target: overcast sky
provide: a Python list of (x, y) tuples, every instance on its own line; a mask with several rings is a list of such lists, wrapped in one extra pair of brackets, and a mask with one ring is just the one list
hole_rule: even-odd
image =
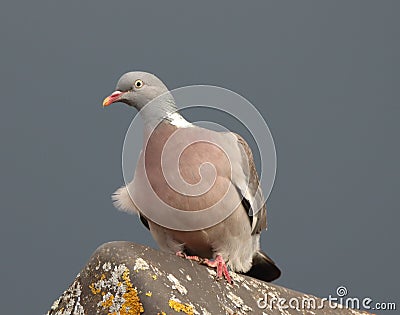
[(171, 88), (195, 84), (210, 84), (224, 87), (243, 95), (258, 108), (267, 122), (275, 141), (278, 160), (276, 183), (268, 201), (269, 230), (262, 235), (262, 245), (284, 272), (276, 284), (323, 297), (334, 294), (339, 285), (346, 286), (351, 297), (371, 297), (375, 302), (396, 301), (399, 307), (399, 215), (400, 55), (400, 3), (395, 1), (262, 1), (249, 3), (241, 1), (203, 1), (190, 5), (184, 2), (98, 1), (32, 1), (4, 3), (0, 11), (1, 67), (0, 75), (2, 108), (0, 116), (1, 219), (0, 226), (1, 247), (2, 313), (42, 314), (70, 284), (98, 245), (111, 240), (127, 240), (156, 247), (148, 231), (133, 217), (113, 209), (110, 194), (122, 184), (121, 155), (124, 136), (136, 111), (119, 103), (103, 111), (101, 101), (113, 90), (120, 75), (128, 70), (143, 70), (155, 73)]

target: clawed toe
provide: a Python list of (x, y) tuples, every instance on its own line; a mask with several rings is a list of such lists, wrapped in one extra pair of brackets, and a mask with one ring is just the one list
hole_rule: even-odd
[(232, 280), (230, 275), (226, 264), (222, 257), (223, 256), (217, 255), (215, 259), (216, 260), (202, 259), (201, 263), (208, 266), (209, 267), (218, 269), (217, 270), (217, 279), (221, 279), (223, 276), (227, 281), (228, 283), (232, 284)]
[(186, 259), (195, 261), (199, 263), (207, 266), (212, 268), (216, 268), (217, 272), (217, 279), (225, 278), (226, 279), (228, 283), (232, 284), (232, 280), (229, 271), (225, 262), (221, 255), (217, 255), (215, 259), (214, 260), (206, 259), (201, 258), (197, 256), (192, 256), (186, 255), (183, 251), (179, 251), (175, 253), (178, 256)]
[(186, 259), (195, 261), (200, 262), (203, 260), (197, 256), (193, 256), (193, 255), (191, 256), (187, 255), (183, 252), (182, 251), (178, 251), (177, 253), (176, 251), (176, 256), (178, 256)]

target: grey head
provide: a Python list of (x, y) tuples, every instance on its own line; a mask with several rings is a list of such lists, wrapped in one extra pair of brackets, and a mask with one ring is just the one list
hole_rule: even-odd
[(154, 75), (146, 72), (135, 71), (123, 74), (118, 81), (115, 91), (103, 101), (103, 106), (107, 106), (117, 102), (122, 102), (135, 108), (140, 111), (144, 106), (154, 99), (166, 93), (169, 94), (166, 86), (161, 80)]
[(162, 81), (152, 74), (144, 72), (135, 71), (126, 73), (121, 76), (117, 84), (116, 89), (111, 95), (104, 99), (103, 103), (103, 107), (111, 105), (113, 103), (122, 102), (137, 109), (142, 117), (146, 125), (152, 128), (158, 125), (162, 121), (166, 121), (178, 127), (192, 127), (193, 125), (186, 121), (180, 114), (177, 109), (173, 95), (167, 88)]

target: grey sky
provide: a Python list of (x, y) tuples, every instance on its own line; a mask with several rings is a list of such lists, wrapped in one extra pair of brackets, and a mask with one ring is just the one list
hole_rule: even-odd
[(394, 301), (400, 303), (398, 285), (400, 259), (399, 248), (399, 175), (400, 26), (398, 1), (262, 1), (249, 3), (228, 1), (218, 3), (205, 1), (189, 5), (176, 1), (154, 3), (125, 1), (37, 1), (9, 2), (0, 9), (2, 111), (0, 117), (1, 218), (0, 235), (2, 241), (1, 296), (3, 313), (42, 314), (70, 283), (98, 245), (110, 240), (127, 240), (155, 246), (150, 235), (135, 217), (118, 212), (111, 205), (110, 194), (122, 184), (121, 153), (124, 135), (136, 111), (118, 103), (105, 110), (101, 106), (101, 100), (112, 91), (119, 76), (129, 70), (142, 70), (155, 73), (171, 88), (194, 84), (206, 84), (222, 86), (243, 95), (259, 109), (268, 123), (276, 144), (278, 163), (276, 182), (268, 203), (269, 231), (262, 236), (262, 245), (279, 265), (284, 273), (278, 284), (322, 297), (333, 294), (339, 285), (346, 285), (350, 296), (370, 297), (375, 301)]

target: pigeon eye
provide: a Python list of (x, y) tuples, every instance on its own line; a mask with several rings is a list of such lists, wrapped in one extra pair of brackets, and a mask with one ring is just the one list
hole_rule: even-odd
[(139, 79), (134, 82), (134, 86), (137, 88), (141, 88), (144, 84), (142, 80)]

